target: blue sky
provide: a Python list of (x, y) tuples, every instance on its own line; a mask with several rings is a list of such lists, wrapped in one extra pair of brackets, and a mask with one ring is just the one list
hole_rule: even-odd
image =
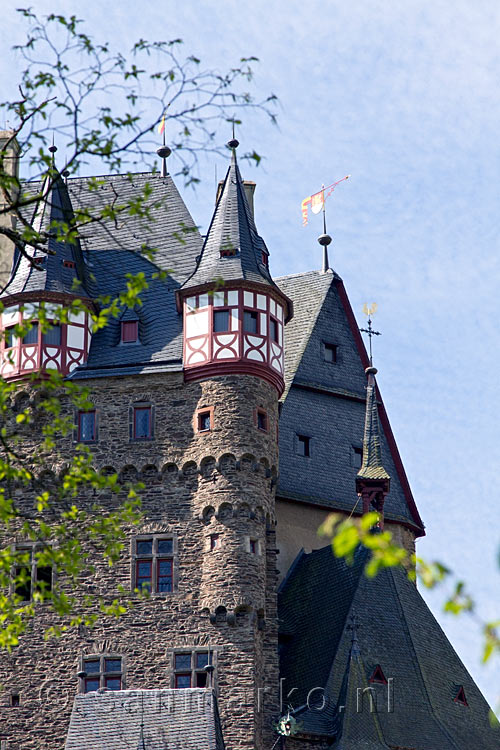
[[(429, 533), (417, 548), (422, 557), (440, 559), (467, 581), (478, 600), (478, 615), (486, 619), (500, 617), (500, 577), (495, 560), (500, 538), (497, 480), (500, 463), (498, 374), (500, 273), (498, 192), (499, 148), (500, 5), (493, 0), (406, 0), (403, 4), (388, 0), (281, 2), (219, 0), (215, 2), (108, 3), (89, 0), (84, 3), (32, 1), (35, 11), (75, 13), (86, 19), (91, 32), (127, 50), (138, 37), (156, 39), (183, 38), (186, 50), (199, 56), (205, 64), (222, 70), (245, 54), (260, 57), (254, 81), (254, 92), (279, 96), (279, 128), (272, 127), (264, 118), (248, 116), (238, 134), (244, 148), (264, 154), (262, 166), (243, 168), (245, 178), (257, 180), (256, 221), (270, 252), (275, 276), (320, 267), (319, 216), (302, 228), (299, 204), (304, 197), (348, 173), (353, 175), (328, 201), (328, 231), (334, 236), (332, 264), (343, 279), (359, 322), (363, 303), (377, 301), (376, 327), (384, 333), (374, 342), (380, 385), (416, 501)], [(423, 594), (490, 703), (500, 696), (499, 662), (484, 669), (480, 664), (478, 625), (470, 617), (457, 620), (440, 613), (443, 592)], [(226, 166), (224, 159), (210, 156), (199, 162), (200, 187), (182, 192), (195, 219), (205, 230), (214, 205), (214, 164), (221, 178)], [(3, 12), (1, 80), (11, 80), (19, 62), (6, 51), (24, 35), (13, 4)], [(220, 132), (221, 143), (230, 133)]]

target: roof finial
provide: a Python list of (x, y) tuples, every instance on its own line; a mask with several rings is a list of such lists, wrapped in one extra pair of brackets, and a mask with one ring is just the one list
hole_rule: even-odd
[(323, 248), (323, 258), (322, 273), (326, 273), (330, 268), (328, 254), (328, 246), (331, 244), (332, 240), (331, 236), (327, 233), (326, 226), (326, 205), (324, 193), (325, 187), (326, 186), (322, 185), (321, 196), (322, 203), (323, 223), (323, 232), (318, 238), (318, 242)]
[(171, 149), (166, 145), (165, 138), (165, 111), (158, 127), (158, 131), (162, 136), (162, 146), (158, 148), (156, 152), (162, 161), (161, 173), (161, 177), (164, 178), (168, 175), (167, 168), (167, 158), (171, 153)]
[(363, 307), (363, 313), (367, 316), (368, 320), (368, 328), (359, 328), (360, 332), (364, 332), (368, 334), (369, 338), (369, 354), (370, 368), (373, 368), (372, 345), (372, 337), (375, 336), (381, 335), (381, 332), (373, 330), (371, 316), (375, 314), (377, 309), (377, 303), (372, 303), (370, 307), (366, 302)]
[(232, 138), (228, 141), (227, 146), (233, 150), (233, 156), (235, 156), (235, 150), (239, 145), (239, 141), (236, 139), (235, 134), (235, 119), (233, 116), (232, 121)]
[(52, 154), (51, 161), (51, 166), (53, 170), (55, 166), (55, 153), (57, 152), (57, 148), (54, 143), (54, 130), (52, 133), (52, 144), (48, 149), (51, 154)]

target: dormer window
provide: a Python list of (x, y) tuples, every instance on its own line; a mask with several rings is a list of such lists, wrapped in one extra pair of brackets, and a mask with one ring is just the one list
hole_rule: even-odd
[(222, 248), (220, 251), (220, 256), (221, 258), (226, 257), (232, 257), (236, 255), (237, 253), (237, 249), (235, 248)]
[(459, 686), (458, 691), (454, 699), (454, 702), (464, 706), (468, 706), (468, 704), (463, 686)]
[(64, 260), (63, 262), (63, 266), (67, 268), (75, 268), (75, 261), (71, 260)]
[(138, 338), (138, 321), (125, 321), (121, 323), (121, 339), (122, 343), (133, 343), (137, 342)]
[(387, 685), (387, 680), (380, 665), (376, 665), (369, 679), (370, 683), (382, 684)]

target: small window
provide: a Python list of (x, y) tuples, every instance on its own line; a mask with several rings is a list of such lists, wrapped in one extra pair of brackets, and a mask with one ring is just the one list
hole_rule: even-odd
[(236, 255), (237, 253), (237, 249), (235, 248), (222, 248), (220, 251), (220, 256), (221, 258), (226, 257), (232, 257)]
[(133, 408), (133, 435), (134, 439), (150, 439), (152, 436), (152, 411), (150, 406), (139, 406)]
[(75, 268), (75, 261), (71, 260), (63, 260), (63, 266), (67, 268)]
[(10, 326), (5, 329), (5, 348), (11, 348), (17, 344), (17, 338), (15, 334), (15, 326)]
[(61, 346), (61, 326), (58, 324), (54, 324), (49, 330), (42, 334), (42, 343), (47, 346)]
[(38, 324), (39, 323), (35, 322), (31, 324), (31, 328), (27, 331), (22, 340), (22, 345), (34, 345), (38, 344)]
[(262, 264), (268, 267), (268, 257), (266, 253), (262, 251), (261, 256), (261, 260)]
[(221, 546), (221, 542), (220, 537), (218, 534), (214, 534), (210, 536), (210, 549), (212, 550), (219, 549)]
[(34, 590), (46, 594), (52, 590), (53, 578), (53, 571), (52, 566), (46, 566), (38, 565), (32, 548), (16, 550), (23, 555), (27, 561), (17, 565), (15, 569), (15, 593), (24, 601), (31, 601)]
[(376, 665), (369, 679), (369, 683), (375, 683), (387, 685), (387, 680), (380, 665)]
[(278, 323), (275, 319), (271, 317), (270, 320), (270, 334), (271, 340), (277, 343), (278, 343)]
[(175, 688), (180, 689), (193, 687), (204, 688), (208, 686), (208, 673), (207, 666), (212, 665), (212, 654), (207, 651), (191, 651), (193, 652), (174, 653), (174, 682)]
[(96, 691), (103, 687), (109, 690), (122, 690), (122, 657), (98, 656), (100, 657), (91, 657), (83, 659), (82, 669), (83, 673), (81, 691), (85, 693)]
[(10, 703), (11, 707), (19, 707), (20, 705), (20, 697), (19, 693), (12, 693), (10, 697)]
[(250, 553), (255, 554), (259, 553), (258, 552), (258, 541), (255, 539), (250, 539), (249, 543), (249, 547)]
[(138, 338), (138, 321), (125, 321), (121, 323), (121, 339), (122, 343), (133, 343), (137, 342)]
[(468, 704), (463, 686), (459, 686), (458, 691), (455, 698), (454, 697), (454, 702), (455, 702), (464, 706), (468, 706)]
[(352, 464), (355, 468), (360, 469), (362, 465), (363, 454), (362, 447), (358, 446), (352, 446)]
[(210, 432), (213, 428), (213, 408), (206, 408), (204, 409), (200, 409), (196, 414), (195, 420), (196, 432)]
[(324, 343), (324, 347), (323, 351), (324, 355), (324, 361), (331, 364), (335, 364), (337, 361), (338, 346), (334, 344)]
[(94, 410), (85, 412), (81, 410), (78, 414), (78, 442), (94, 442), (96, 439), (96, 412)]
[(244, 332), (252, 334), (258, 334), (258, 314), (256, 311), (244, 310)]
[(213, 329), (214, 333), (225, 332), (229, 332), (230, 316), (229, 310), (215, 310), (213, 314)]
[(310, 457), (310, 437), (298, 434), (297, 437), (297, 454), (306, 457)]
[(135, 540), (135, 578), (134, 587), (144, 592), (155, 593), (168, 593), (173, 591), (173, 542), (172, 538), (152, 536)]
[(256, 422), (258, 429), (263, 430), (261, 431), (268, 432), (268, 420), (266, 411), (262, 409), (257, 409), (256, 416)]

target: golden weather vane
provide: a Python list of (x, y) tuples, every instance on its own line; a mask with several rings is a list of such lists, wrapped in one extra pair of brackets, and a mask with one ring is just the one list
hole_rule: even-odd
[(369, 338), (369, 352), (370, 366), (374, 365), (373, 364), (372, 357), (372, 337), (375, 336), (381, 335), (381, 332), (373, 330), (371, 317), (376, 313), (377, 309), (377, 304), (373, 303), (369, 306), (366, 302), (363, 306), (363, 313), (367, 316), (368, 320), (368, 328), (359, 328), (360, 332), (364, 332), (368, 334)]

